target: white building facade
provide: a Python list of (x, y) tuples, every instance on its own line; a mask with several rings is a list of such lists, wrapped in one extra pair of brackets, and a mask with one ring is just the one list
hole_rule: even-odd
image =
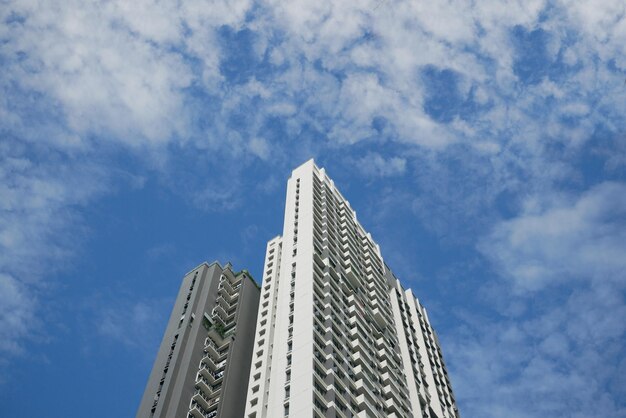
[(310, 160), (294, 170), (288, 182), (283, 234), (268, 242), (266, 253), (245, 412), (246, 418), (273, 418), (287, 416), (302, 418), (325, 417), (398, 417), (455, 418), (459, 416), (437, 339), (424, 309), (409, 289), (405, 290), (384, 262), (378, 246), (358, 222), (355, 213), (329, 177)]

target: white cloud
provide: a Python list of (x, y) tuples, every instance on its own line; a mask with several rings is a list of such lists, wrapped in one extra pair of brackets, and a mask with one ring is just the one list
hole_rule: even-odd
[(626, 244), (626, 185), (619, 183), (602, 183), (577, 198), (564, 198), (548, 203), (548, 207), (536, 208), (537, 202), (529, 207), (534, 208), (513, 219), (497, 224), (490, 235), (483, 240), (480, 247), (483, 254), (493, 262), (505, 277), (511, 278), (519, 290), (535, 290), (551, 284), (579, 279), (612, 280), (623, 280), (623, 273), (626, 269), (626, 260), (623, 255)]
[(406, 169), (406, 159), (398, 157), (385, 158), (377, 153), (369, 153), (355, 162), (357, 169), (369, 177), (388, 177), (401, 175), (405, 173)]
[(185, 91), (196, 77), (187, 58), (196, 59), (199, 53), (202, 66), (200, 84), (214, 87), (222, 80), (219, 71), (219, 44), (215, 38), (215, 29), (224, 24), (239, 25), (250, 2), (191, 2), (180, 9), (175, 1), (156, 2), (147, 0), (139, 2), (65, 2), (62, 8), (47, 2), (13, 2), (4, 9), (3, 20), (18, 16), (9, 27), (11, 31), (4, 36), (11, 41), (4, 45), (3, 55), (11, 58), (4, 67), (5, 78), (23, 89), (38, 93), (52, 106), (57, 107), (68, 130), (80, 136), (103, 135), (131, 146), (162, 143), (191, 135)]
[(25, 286), (13, 277), (0, 273), (0, 365), (4, 365), (4, 355), (9, 354), (14, 355), (23, 352), (22, 340), (30, 335), (35, 327), (40, 324), (36, 319), (32, 305), (37, 303), (37, 300), (32, 292), (26, 289)]
[[(468, 312), (458, 313), (457, 318), (464, 324), (447, 335), (442, 336), (444, 352), (451, 353), (453, 384), (465, 415), (489, 418), (543, 416), (547, 415), (583, 418), (590, 416), (623, 417), (626, 413), (623, 403), (624, 388), (615, 384), (621, 378), (615, 365), (623, 355), (623, 340), (626, 328), (622, 319), (626, 312), (626, 305), (613, 286), (585, 286), (569, 292), (563, 301), (563, 295), (549, 293), (521, 299), (523, 304), (532, 305), (539, 297), (549, 302), (523, 316), (505, 317), (494, 315), (478, 317)], [(501, 304), (504, 297), (511, 304), (510, 297), (505, 296), (507, 289), (503, 288), (485, 303)]]
[[(227, 53), (220, 44), (217, 29), (225, 24), (237, 30), (245, 26), (256, 34), (253, 46), (259, 58), (267, 51), (275, 63), (285, 66), (254, 86), (262, 98), (258, 119), (272, 116), (279, 95), (294, 97), (303, 87), (308, 97), (305, 103), (321, 116), (335, 119), (328, 132), (333, 140), (353, 143), (372, 136), (371, 124), (375, 117), (385, 117), (395, 131), (397, 140), (433, 148), (470, 138), (497, 139), (503, 130), (512, 131), (522, 138), (546, 125), (546, 121), (527, 111), (544, 99), (545, 91), (520, 91), (518, 118), (495, 113), (481, 119), (478, 129), (471, 131), (433, 121), (423, 110), (424, 92), (418, 74), (426, 64), (454, 70), (459, 76), (459, 90), (464, 95), (475, 88), (477, 103), (486, 103), (489, 97), (496, 108), (510, 108), (517, 81), (512, 69), (516, 54), (509, 31), (518, 24), (530, 31), (539, 25), (551, 34), (547, 39), (554, 56), (562, 45), (560, 33), (583, 24), (577, 49), (567, 48), (567, 62), (582, 62), (581, 69), (570, 75), (567, 83), (544, 80), (544, 84), (570, 101), (598, 91), (594, 79), (621, 80), (620, 76), (599, 68), (594, 74), (584, 74), (593, 64), (593, 51), (612, 51), (601, 55), (605, 66), (623, 52), (623, 19), (614, 18), (624, 6), (617, 2), (605, 2), (588, 14), (590, 2), (556, 5), (540, 24), (539, 17), (546, 7), (545, 1), (521, 2), (483, 2), (472, 8), (464, 2), (426, 4), (372, 1), (349, 3), (298, 1), (287, 4), (271, 1), (257, 5), (257, 15), (245, 21), (252, 2), (191, 1), (180, 6), (175, 2), (146, 0), (139, 2), (69, 2), (63, 8), (36, 2), (12, 2), (6, 13), (24, 18), (23, 23), (11, 23), (4, 54), (10, 57), (21, 54), (26, 58), (9, 62), (7, 77), (18, 85), (44, 94), (60, 111), (71, 131), (78, 134), (108, 133), (125, 144), (158, 143), (197, 135), (186, 99), (186, 88), (201, 88), (227, 102), (247, 91), (229, 88), (220, 70), (221, 57)], [(552, 121), (554, 137), (563, 132), (584, 138), (592, 128), (571, 131), (556, 116)], [(624, 106), (619, 93), (607, 87), (604, 101), (618, 113)], [(344, 74), (338, 86), (325, 77), (326, 70)], [(309, 122), (309, 114), (300, 114), (294, 121), (300, 124)], [(249, 136), (261, 136), (262, 123), (257, 123)], [(278, 45), (271, 40), (276, 33), (284, 32)], [(600, 27), (608, 34), (600, 39), (595, 35)], [(292, 115), (293, 103), (282, 101)], [(366, 32), (371, 38), (361, 39)]]
[(250, 140), (248, 146), (251, 152), (258, 157), (263, 160), (267, 160), (270, 155), (270, 147), (268, 143), (265, 139), (255, 137)]
[[(41, 324), (39, 320), (39, 294), (51, 284), (46, 282), (46, 276), (58, 272), (71, 255), (75, 253), (78, 244), (83, 238), (83, 222), (75, 207), (83, 205), (102, 195), (108, 187), (108, 177), (96, 167), (76, 162), (52, 162), (61, 157), (50, 150), (47, 156), (52, 163), (39, 160), (20, 151), (22, 147), (8, 139), (0, 148), (0, 288), (0, 309), (3, 313), (0, 317), (0, 358), (22, 352), (24, 339), (33, 339), (33, 334)], [(39, 332), (38, 337), (46, 336)]]

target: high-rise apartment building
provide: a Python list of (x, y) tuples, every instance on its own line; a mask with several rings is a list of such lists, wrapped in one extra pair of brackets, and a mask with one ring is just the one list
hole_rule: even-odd
[(230, 264), (223, 267), (215, 262), (211, 264), (204, 263), (189, 272), (184, 277), (138, 411), (137, 418), (195, 418), (242, 417), (244, 413), (246, 386), (249, 376), (259, 299), (259, 288), (247, 271), (234, 272)]
[(435, 332), (430, 325), (426, 312), (410, 290), (405, 290), (385, 263), (378, 246), (358, 222), (355, 213), (329, 177), (310, 160), (294, 170), (288, 182), (283, 235), (268, 241), (245, 407), (246, 418), (377, 417), (455, 418), (459, 416)]
[(384, 261), (378, 246), (357, 220), (355, 213), (329, 177), (311, 160), (294, 170), (288, 182), (283, 234), (268, 241), (261, 289), (245, 270), (235, 274), (230, 265), (202, 264), (185, 275), (136, 418), (271, 418), (286, 417), (309, 418), (460, 418), (438, 341), (424, 308), (410, 290), (404, 288)]

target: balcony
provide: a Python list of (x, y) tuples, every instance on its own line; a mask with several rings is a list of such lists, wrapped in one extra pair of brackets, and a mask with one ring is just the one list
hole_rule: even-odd
[[(357, 316), (362, 318), (363, 317), (363, 313), (360, 307), (355, 306), (353, 305), (354, 306), (349, 306), (349, 307), (346, 312), (350, 318), (354, 318)], [(349, 321), (349, 322), (351, 325), (354, 323)]]
[(205, 366), (206, 363), (203, 363), (200, 369), (200, 372), (202, 376), (206, 379), (208, 384), (210, 385), (214, 385), (219, 383), (223, 380), (224, 371), (217, 371), (215, 372), (210, 370), (210, 368)]
[(331, 268), (328, 271), (330, 275), (333, 279), (335, 282), (339, 282), (340, 278), (335, 269)]
[(224, 371), (218, 371), (220, 372), (216, 372), (213, 376), (215, 380), (214, 383), (216, 384), (221, 382), (223, 378), (224, 374)]
[(314, 365), (322, 374), (323, 375), (319, 377), (321, 378), (325, 378), (328, 374), (328, 370), (324, 364), (317, 359), (319, 358), (314, 357)]
[(345, 279), (340, 281), (340, 286), (342, 291), (348, 294), (349, 294), (353, 293), (355, 289), (352, 286), (348, 281), (349, 280)]
[(353, 377), (356, 379), (361, 379), (364, 375), (365, 370), (362, 365), (359, 364), (353, 368)]
[(232, 304), (223, 297), (225, 296), (219, 295), (218, 296), (216, 300), (217, 304), (217, 306), (221, 306), (225, 311), (229, 311), (232, 308), (236, 307), (236, 304)]
[[(365, 394), (359, 394), (355, 399), (359, 409), (365, 410), (365, 415), (363, 416), (370, 417), (374, 417), (379, 416), (379, 414), (376, 410), (376, 409), (369, 401), (366, 397)], [(361, 416), (360, 414), (356, 416)]]
[(323, 271), (326, 265), (326, 264), (319, 254), (318, 253), (314, 251), (313, 254), (314, 261), (318, 268), (319, 268)]
[(240, 286), (238, 285), (233, 285), (227, 280), (223, 280), (219, 283), (218, 288), (218, 290), (225, 290), (228, 294), (233, 294), (237, 292)]
[(234, 304), (238, 301), (239, 293), (238, 291), (229, 292), (224, 288), (222, 288), (218, 290), (218, 296), (220, 296), (224, 298), (230, 305)]
[(364, 371), (370, 375), (374, 375), (374, 376), (378, 374), (378, 372), (372, 369), (371, 361), (367, 359), (369, 358), (365, 357), (360, 353), (356, 353), (352, 355), (352, 359), (355, 364), (360, 365), (363, 369)]
[(313, 377), (314, 383), (325, 390), (327, 390), (329, 389), (329, 385), (325, 382), (325, 380), (323, 376), (319, 376), (318, 373), (313, 373)]
[(329, 407), (330, 408), (334, 411), (335, 415), (334, 414), (335, 418), (348, 418), (346, 414), (338, 408), (338, 406), (332, 402), (331, 403)]
[(212, 418), (216, 416), (217, 414), (217, 407), (219, 403), (220, 397), (216, 397), (218, 398), (210, 399), (210, 404), (209, 408), (208, 408), (210, 412), (207, 414), (206, 418)]
[(358, 288), (360, 285), (360, 281), (353, 267), (347, 267), (345, 270), (345, 276), (348, 281), (354, 288)]
[(189, 414), (193, 416), (195, 418), (206, 418), (206, 414), (201, 411), (204, 411), (199, 408), (202, 408), (198, 405), (194, 405), (189, 412)]
[(369, 378), (364, 378), (357, 381), (354, 386), (358, 394), (365, 394), (373, 404), (379, 401), (380, 397), (375, 395), (370, 388), (369, 385), (371, 385)]
[(392, 377), (388, 371), (387, 371), (380, 375), (382, 383), (388, 384), (392, 379)]
[(211, 370), (217, 371), (215, 372), (224, 370), (227, 362), (226, 360), (222, 360), (222, 361), (214, 365), (214, 368)]
[(399, 391), (398, 387), (391, 383), (383, 387), (383, 393), (387, 399), (388, 398), (393, 399), (398, 405), (402, 405), (402, 401), (399, 395)]
[[(370, 355), (374, 355), (377, 351), (368, 340), (364, 337), (365, 333), (363, 331), (359, 331), (356, 335), (356, 337), (352, 336), (353, 340), (349, 344), (354, 350), (359, 351), (365, 354)], [(351, 332), (354, 334), (354, 331)]]
[(387, 321), (384, 315), (379, 307), (377, 307), (371, 312), (372, 318), (373, 316), (374, 321), (379, 328), (383, 329), (387, 326)]
[(395, 413), (399, 414), (401, 413), (401, 409), (393, 399), (388, 399), (384, 401), (385, 410), (391, 413)]
[(352, 350), (354, 352), (358, 352), (366, 356), (368, 356), (369, 355), (365, 347), (358, 338), (354, 340), (350, 341), (349, 346)]
[(325, 335), (326, 333), (326, 329), (321, 327), (318, 326), (320, 325), (315, 324), (314, 327), (314, 335), (316, 335), (318, 339), (325, 342), (328, 340), (327, 339)]
[(221, 392), (221, 383), (218, 383), (218, 384), (211, 386), (211, 391), (209, 396), (210, 400), (211, 398), (212, 404), (218, 401), (219, 400), (219, 396)]
[(215, 372), (218, 368), (217, 368), (215, 363), (210, 357), (207, 353), (202, 359), (200, 365), (200, 371), (201, 373), (203, 369), (207, 369), (207, 373), (211, 373)]
[(207, 363), (203, 362), (202, 361), (199, 372), (207, 381), (207, 384), (211, 384), (210, 379), (212, 378), (213, 374), (210, 369)]
[(393, 369), (396, 365), (396, 364), (399, 359), (394, 356), (395, 352), (394, 354), (391, 350), (385, 349), (383, 349), (378, 352), (381, 359), (381, 366), (383, 363), (388, 364), (389, 367)]
[(315, 415), (324, 418), (327, 410), (328, 410), (328, 407), (324, 399), (320, 397), (317, 393), (315, 393), (313, 403)]
[(211, 393), (211, 388), (210, 384), (207, 379), (204, 376), (200, 375), (197, 378), (196, 382), (196, 386), (206, 394), (207, 393)]
[(217, 304), (213, 310), (214, 319), (216, 315), (221, 321), (222, 321), (225, 326), (233, 321), (235, 317), (235, 310), (229, 311), (225, 310), (222, 305)]
[(240, 274), (236, 276), (233, 274), (229, 272), (230, 274), (227, 273), (222, 275), (222, 282), (225, 277), (231, 285), (236, 285), (240, 283), (242, 281), (243, 275), (244, 274)]
[(218, 326), (214, 333), (218, 334), (218, 341), (214, 338), (211, 337), (214, 335), (209, 335), (205, 340), (205, 349), (212, 345), (216, 350), (220, 351), (229, 347), (230, 343), (230, 339), (226, 339), (222, 336), (227, 334), (221, 329)]
[(205, 348), (205, 349), (208, 354), (210, 358), (214, 363), (218, 363), (226, 359), (226, 355), (228, 354), (228, 345), (226, 348), (222, 349), (221, 350), (217, 348), (217, 346), (212, 344), (208, 344)]
[(192, 398), (192, 400), (199, 404), (202, 408), (207, 409), (211, 406), (210, 399), (206, 396), (202, 390), (197, 389), (194, 394)]

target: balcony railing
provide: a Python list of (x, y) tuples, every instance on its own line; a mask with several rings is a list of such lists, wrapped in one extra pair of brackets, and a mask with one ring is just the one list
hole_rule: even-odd
[(196, 389), (192, 398), (192, 400), (196, 401), (199, 404), (204, 408), (207, 409), (211, 406), (210, 399), (203, 393), (205, 392), (200, 389)]

